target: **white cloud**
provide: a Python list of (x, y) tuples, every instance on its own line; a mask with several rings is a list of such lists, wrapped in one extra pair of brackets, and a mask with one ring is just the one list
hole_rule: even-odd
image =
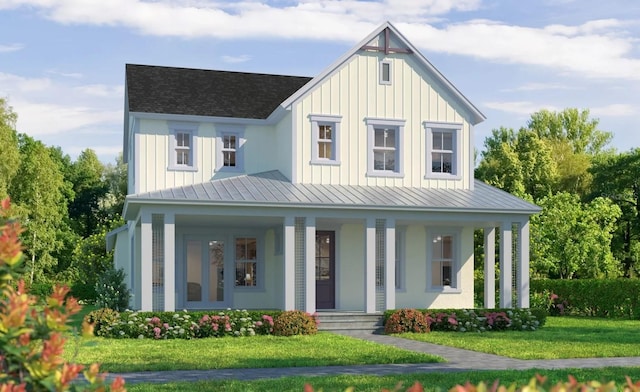
[(13, 44), (0, 44), (0, 53), (6, 53), (11, 52), (18, 51), (24, 48), (24, 44), (15, 43)]
[(249, 55), (244, 55), (234, 56), (228, 55), (224, 55), (221, 57), (224, 62), (229, 63), (242, 63), (251, 60), (252, 57)]
[(635, 106), (628, 104), (610, 104), (604, 106), (594, 107), (590, 109), (590, 113), (594, 116), (603, 117), (616, 117), (633, 116), (637, 116), (640, 112), (640, 107)]
[(545, 109), (555, 111), (562, 110), (552, 105), (541, 105), (526, 101), (519, 101), (497, 102), (485, 102), (484, 106), (492, 109), (504, 112), (509, 113), (520, 115), (524, 115), (528, 116), (533, 113)]
[(539, 83), (533, 82), (531, 83), (526, 83), (520, 86), (514, 88), (502, 89), (499, 91), (506, 92), (531, 91), (536, 91), (559, 90), (573, 90), (578, 88), (558, 83)]
[(87, 95), (93, 96), (104, 97), (111, 97), (122, 98), (124, 95), (124, 86), (112, 86), (101, 84), (93, 84), (91, 85), (86, 85), (74, 87), (75, 90)]
[(65, 77), (67, 78), (78, 79), (83, 78), (84, 75), (82, 73), (72, 72), (62, 72), (55, 70), (49, 70), (45, 72), (49, 74)]
[(46, 78), (27, 78), (11, 74), (0, 72), (0, 96), (9, 95), (10, 92), (16, 92), (23, 93), (43, 91), (49, 88), (52, 83), (50, 79)]

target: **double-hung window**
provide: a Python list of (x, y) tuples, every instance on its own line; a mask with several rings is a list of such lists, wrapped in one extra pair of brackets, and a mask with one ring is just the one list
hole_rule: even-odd
[(339, 148), (338, 137), (340, 129), (341, 116), (327, 115), (310, 115), (312, 134), (312, 151), (311, 164), (337, 165), (340, 164), (339, 157)]
[(169, 161), (168, 170), (197, 171), (197, 136), (198, 124), (193, 123), (169, 122), (169, 128), (170, 132), (169, 137)]
[(443, 123), (425, 122), (426, 138), (426, 178), (459, 178), (461, 174), (461, 138), (462, 124), (452, 123)]
[(455, 290), (459, 287), (459, 276), (458, 272), (459, 266), (459, 233), (452, 231), (429, 231), (428, 238), (428, 264), (431, 266), (428, 269), (428, 290), (448, 291)]
[(216, 149), (217, 154), (216, 165), (216, 171), (244, 172), (244, 145), (245, 141), (244, 134), (244, 127), (235, 125), (226, 125), (224, 126), (217, 126)]
[(246, 287), (253, 287), (257, 286), (258, 273), (257, 250), (257, 238), (253, 237), (237, 237), (235, 240), (235, 269), (236, 273), (235, 286)]
[(404, 120), (372, 119), (366, 119), (366, 123), (368, 131), (368, 165), (367, 176), (376, 176), (401, 177), (404, 175), (403, 170), (403, 146)]

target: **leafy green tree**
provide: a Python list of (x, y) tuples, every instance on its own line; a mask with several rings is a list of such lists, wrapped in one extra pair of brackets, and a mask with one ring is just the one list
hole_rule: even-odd
[(62, 245), (58, 237), (58, 229), (67, 214), (67, 208), (63, 192), (63, 178), (58, 166), (43, 143), (21, 133), (19, 137), (20, 156), (21, 162), (18, 170), (11, 183), (9, 193), (16, 204), (16, 209), (25, 222), (26, 231), (23, 236), (24, 242), (28, 247), (28, 255), (30, 259), (28, 266), (30, 276), (28, 282), (32, 285), (35, 279), (46, 280), (45, 276), (58, 262), (52, 255)]
[(75, 193), (75, 197), (69, 206), (69, 215), (76, 233), (85, 238), (93, 234), (97, 229), (101, 221), (98, 216), (99, 202), (108, 193), (108, 185), (105, 181), (104, 176), (104, 166), (99, 160), (95, 152), (90, 149), (85, 149), (79, 156), (72, 166), (72, 172), (71, 179)]
[(128, 181), (127, 174), (127, 164), (125, 163), (121, 152), (116, 159), (115, 164), (106, 164), (104, 172), (104, 177), (108, 191), (98, 203), (101, 218), (103, 222), (109, 222), (120, 218), (124, 205), (125, 198), (127, 194)]
[(582, 203), (577, 195), (562, 192), (539, 200), (538, 203), (543, 209), (542, 213), (531, 218), (531, 231), (532, 269), (536, 275), (562, 279), (614, 277), (619, 276), (619, 265), (611, 251), (612, 233), (615, 229), (616, 222), (621, 214), (620, 208), (607, 198), (599, 197), (588, 203)]
[(0, 146), (2, 146), (2, 157), (0, 160), (0, 198), (6, 197), (8, 193), (8, 189), (12, 181), (18, 170), (20, 163), (20, 155), (17, 135), (15, 129), (15, 123), (17, 119), (17, 115), (13, 112), (11, 108), (4, 99), (0, 98)]
[(613, 246), (614, 254), (622, 261), (624, 276), (628, 277), (639, 276), (640, 270), (640, 147), (623, 153), (603, 155), (594, 164), (591, 170), (594, 177), (591, 198), (602, 196), (607, 197), (617, 204), (622, 211), (622, 215), (614, 237)]

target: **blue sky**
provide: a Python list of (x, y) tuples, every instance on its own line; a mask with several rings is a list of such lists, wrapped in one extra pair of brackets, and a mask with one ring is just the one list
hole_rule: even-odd
[(558, 111), (568, 107), (591, 109), (591, 116), (600, 119), (600, 128), (614, 133), (613, 147), (622, 150), (640, 146), (640, 0), (367, 0), (282, 0), (262, 1), (194, 0), (0, 0), (0, 93), (19, 115), (17, 130), (61, 148), (74, 158), (84, 149), (93, 148), (104, 162), (113, 162), (122, 145), (124, 66), (129, 63), (308, 76), (315, 76), (387, 19), (393, 23), (448, 79), (488, 117), (476, 127), (476, 148), (481, 149), (485, 138), (495, 127), (523, 127), (532, 112), (545, 108)]

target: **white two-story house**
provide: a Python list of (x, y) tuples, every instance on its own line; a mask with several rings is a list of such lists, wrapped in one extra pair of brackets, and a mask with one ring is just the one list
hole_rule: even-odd
[[(494, 308), (496, 282), (500, 291), (500, 307), (529, 306), (529, 217), (540, 208), (474, 179), (474, 126), (484, 120), (483, 114), (442, 75), (391, 23), (385, 23), (314, 78), (140, 65), (126, 65), (124, 155), (128, 165), (129, 191), (123, 212), (127, 225), (108, 234), (107, 245), (115, 250), (115, 267), (124, 268), (132, 295), (132, 308), (146, 310), (205, 309), (219, 308), (333, 310), (372, 313), (395, 308), (470, 308), (474, 306), (474, 229), (485, 229), (485, 306)], [(499, 242), (500, 278), (495, 282), (496, 238)]]

